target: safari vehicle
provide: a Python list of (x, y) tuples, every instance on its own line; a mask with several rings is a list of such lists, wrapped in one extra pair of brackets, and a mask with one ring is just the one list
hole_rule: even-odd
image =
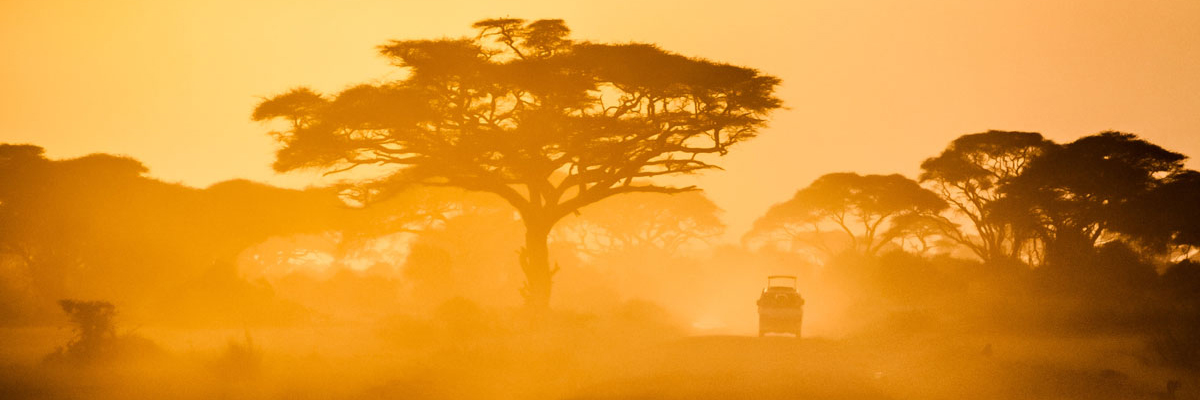
[(763, 290), (757, 303), (759, 315), (759, 337), (764, 336), (768, 333), (794, 334), (796, 338), (800, 337), (802, 324), (804, 300), (797, 290), (797, 280), (795, 276), (776, 275), (767, 277), (767, 286)]

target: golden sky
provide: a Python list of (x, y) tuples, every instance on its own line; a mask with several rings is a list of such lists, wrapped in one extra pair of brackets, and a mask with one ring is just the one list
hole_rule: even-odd
[(273, 144), (264, 127), (248, 118), (259, 99), (301, 84), (331, 92), (351, 84), (396, 76), (373, 47), (389, 39), (468, 36), (471, 22), (490, 17), (564, 18), (580, 40), (654, 42), (674, 52), (759, 68), (784, 79), (781, 94), (790, 110), (779, 111), (762, 137), (735, 149), (725, 162), (726, 171), (706, 174), (697, 181), (725, 209), (732, 235), (740, 235), (754, 218), (821, 174), (838, 171), (915, 174), (920, 161), (939, 152), (955, 136), (992, 129), (1040, 131), (1058, 142), (1109, 129), (1136, 133), (1171, 150), (1200, 157), (1200, 1), (1011, 1), (574, 1), (343, 1), (115, 0), (100, 1), (0, 0), (0, 142), (33, 143), (47, 148), (50, 157), (71, 157), (96, 152), (126, 154), (146, 162), (155, 178), (198, 186), (238, 177), (298, 187), (314, 181), (309, 175), (279, 176), (271, 171)]

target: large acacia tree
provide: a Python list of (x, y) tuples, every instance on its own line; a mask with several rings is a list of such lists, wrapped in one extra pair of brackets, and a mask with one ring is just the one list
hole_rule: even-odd
[(753, 69), (673, 54), (650, 44), (604, 44), (572, 41), (563, 20), (488, 19), (473, 24), (480, 34), (472, 38), (391, 41), (378, 49), (405, 73), (395, 81), (359, 85), (328, 96), (302, 87), (261, 102), (253, 113), (253, 120), (284, 120), (288, 127), (274, 134), (281, 144), (274, 167), (278, 172), (312, 167), (332, 174), (365, 165), (394, 167), (390, 176), (376, 180), (367, 194), (412, 182), (452, 186), (495, 193), (517, 209), (527, 233), (521, 261), (527, 280), (524, 292), (528, 303), (538, 308), (548, 305), (553, 274), (547, 248), (547, 235), (558, 220), (582, 207), (614, 195), (633, 192), (675, 193), (695, 189), (658, 184), (650, 178), (718, 168), (709, 156), (724, 155), (732, 146), (756, 136), (768, 113), (782, 105), (773, 93), (780, 80)]

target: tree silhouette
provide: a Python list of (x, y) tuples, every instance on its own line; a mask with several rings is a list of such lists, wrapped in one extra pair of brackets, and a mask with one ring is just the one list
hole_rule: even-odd
[(949, 231), (947, 237), (972, 250), (977, 256), (986, 261), (1015, 258), (1019, 256), (1023, 246), (1031, 237), (1031, 233), (1006, 219), (998, 218), (990, 208), (1001, 196), (1000, 187), (1023, 172), (1030, 162), (1051, 147), (1053, 143), (1043, 138), (1040, 133), (990, 130), (986, 132), (963, 135), (953, 141), (940, 155), (925, 160), (921, 165), (920, 182), (930, 183), (955, 212), (970, 221), (973, 232)]
[[(128, 158), (97, 154), (61, 161), (52, 161), (45, 158), (41, 146), (0, 144), (0, 220), (0, 251), (15, 256), (27, 270), (33, 286), (47, 298), (60, 298), (69, 294), (68, 281), (87, 264), (96, 264), (100, 260), (92, 255), (117, 253), (114, 244), (133, 232), (118, 230), (104, 231), (105, 226), (127, 226), (128, 213), (119, 212), (141, 194), (152, 191), (140, 175), (147, 170), (140, 162)], [(92, 265), (91, 271), (102, 269)]]
[[(1024, 172), (1010, 181), (1002, 190), (1008, 198), (997, 204), (1005, 215), (1033, 216), (1039, 237), (1045, 242), (1047, 257), (1059, 260), (1079, 259), (1093, 250), (1106, 235), (1120, 235), (1121, 221), (1137, 217), (1134, 206), (1139, 200), (1164, 183), (1165, 178), (1182, 170), (1183, 155), (1163, 149), (1132, 134), (1111, 131), (1084, 137), (1060, 147), (1050, 149), (1042, 156), (1032, 161)], [(1127, 233), (1150, 234), (1131, 230)]]
[(1195, 206), (1200, 203), (1200, 172), (1192, 170), (1181, 170), (1166, 177), (1146, 194), (1131, 201), (1127, 211), (1117, 215), (1113, 223), (1114, 229), (1137, 239), (1145, 248), (1164, 255), (1171, 261), (1195, 256), (1195, 248), (1200, 247), (1200, 207)]
[(792, 240), (799, 240), (832, 256), (840, 251), (824, 243), (822, 232), (831, 229), (843, 231), (850, 244), (847, 249), (864, 255), (873, 255), (904, 231), (898, 228), (900, 223), (916, 222), (905, 215), (935, 216), (947, 206), (935, 193), (919, 186), (916, 182), (900, 175), (861, 175), (854, 173), (832, 173), (820, 177), (807, 187), (798, 191), (792, 199), (771, 207), (765, 215), (756, 221), (749, 237), (761, 237), (781, 234)]
[(961, 237), (958, 233), (958, 226), (942, 216), (932, 213), (906, 213), (893, 217), (889, 227), (883, 236), (898, 240), (903, 249), (914, 251), (917, 255), (921, 256), (936, 248), (953, 248), (957, 246)]
[(655, 193), (641, 193), (626, 195), (586, 207), (581, 216), (565, 219), (557, 229), (556, 237), (573, 243), (582, 251), (590, 254), (619, 252), (637, 249), (653, 249), (670, 254), (676, 253), (681, 247), (690, 242), (701, 242), (721, 234), (725, 227), (718, 217), (721, 210), (700, 191), (673, 195), (667, 195)]
[(109, 302), (101, 301), (84, 301), (63, 299), (58, 302), (63, 311), (68, 315), (74, 327), (75, 337), (63, 348), (54, 355), (79, 360), (92, 360), (111, 355), (116, 341), (116, 333), (115, 324), (113, 320), (116, 314), (115, 306)]
[[(274, 236), (330, 232), (362, 232), (366, 235), (404, 222), (373, 218), (367, 223), (371, 213), (346, 207), (329, 187), (294, 191), (241, 180), (221, 182), (203, 190), (164, 182), (144, 176), (147, 170), (138, 160), (99, 153), (66, 160), (48, 160), (38, 146), (0, 144), (0, 260), (10, 264), (31, 304), (48, 303), (52, 300), (85, 295), (136, 305), (126, 311), (135, 314), (149, 312), (199, 319), (199, 313), (208, 312), (215, 318), (229, 318), (196, 301), (197, 308), (184, 312), (168, 307), (168, 298), (185, 297), (198, 292), (188, 291), (205, 277), (221, 271), (219, 284), (244, 284), (232, 262), (246, 248)], [(250, 302), (226, 292), (221, 298), (239, 307), (251, 306)], [(413, 217), (395, 211), (407, 208), (396, 204), (389, 216)]]
[(489, 19), (474, 23), (480, 34), (474, 38), (392, 41), (378, 49), (407, 74), (397, 81), (355, 86), (329, 97), (303, 87), (260, 102), (253, 114), (253, 120), (286, 120), (287, 128), (273, 134), (282, 144), (274, 166), (279, 172), (312, 167), (331, 175), (369, 164), (389, 170), (386, 178), (359, 181), (368, 199), (410, 182), (453, 186), (497, 194), (518, 210), (527, 231), (521, 259), (527, 282), (523, 291), (530, 306), (547, 307), (554, 273), (550, 266), (546, 237), (557, 221), (585, 206), (617, 194), (636, 192), (676, 193), (695, 189), (652, 183), (649, 178), (718, 168), (708, 156), (723, 155), (734, 145), (754, 137), (770, 112), (782, 104), (772, 93), (779, 80), (752, 69), (673, 54), (648, 44), (602, 44), (572, 41), (562, 20)]

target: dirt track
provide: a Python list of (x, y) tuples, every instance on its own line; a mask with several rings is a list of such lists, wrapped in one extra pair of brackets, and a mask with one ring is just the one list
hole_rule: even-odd
[(848, 357), (825, 341), (784, 337), (709, 336), (689, 338), (644, 355), (643, 361), (625, 371), (626, 376), (587, 389), (577, 399), (625, 399), (634, 398), (699, 399), (703, 398), (724, 399), (742, 398), (751, 399), (790, 398), (859, 399), (889, 399), (877, 389), (875, 372), (856, 357)]
[[(986, 354), (978, 348), (945, 343), (922, 346), (897, 346), (852, 344), (840, 341), (778, 337), (709, 336), (688, 338), (642, 355), (618, 376), (601, 384), (587, 387), (573, 399), (887, 399), (913, 399), (1156, 399), (1163, 395), (1160, 381), (1144, 376), (1098, 367), (1070, 367), (1047, 360), (1013, 360)], [(1195, 398), (1196, 390), (1185, 386), (1176, 398)]]

